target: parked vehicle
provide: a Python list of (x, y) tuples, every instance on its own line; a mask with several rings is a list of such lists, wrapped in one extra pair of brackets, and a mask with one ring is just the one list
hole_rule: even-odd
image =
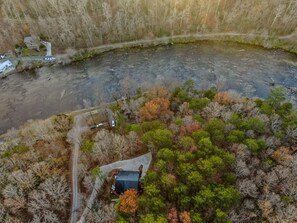
[(0, 54), (0, 59), (4, 59), (6, 56), (5, 54)]
[(12, 62), (9, 60), (7, 60), (2, 63), (0, 63), (0, 73), (1, 73), (5, 72), (8, 68), (13, 66)]
[(116, 121), (115, 120), (111, 120), (111, 126), (112, 128), (116, 127)]
[(53, 61), (57, 59), (53, 56), (46, 56), (42, 58), (44, 59), (42, 60), (47, 61)]
[(99, 123), (99, 124), (91, 126), (90, 129), (92, 129), (99, 128), (104, 126), (104, 123)]

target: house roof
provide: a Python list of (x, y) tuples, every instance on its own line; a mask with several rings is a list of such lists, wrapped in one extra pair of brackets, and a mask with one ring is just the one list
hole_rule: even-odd
[(139, 172), (137, 171), (120, 171), (116, 177), (115, 180), (115, 191), (119, 194), (124, 193), (126, 190), (131, 189), (136, 189), (137, 191), (139, 184)]
[(37, 41), (35, 37), (31, 36), (27, 36), (25, 37), (24, 38), (24, 42), (36, 42)]
[(119, 171), (119, 174), (118, 172), (116, 180), (119, 181), (138, 181), (139, 175), (139, 171)]
[(28, 48), (32, 49), (36, 48), (39, 49), (39, 46), (40, 42), (37, 37), (33, 36), (27, 36), (25, 37), (24, 38), (24, 42)]

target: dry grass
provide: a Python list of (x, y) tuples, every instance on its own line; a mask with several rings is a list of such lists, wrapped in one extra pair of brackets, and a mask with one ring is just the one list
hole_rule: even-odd
[[(0, 18), (0, 51), (13, 48), (15, 44), (22, 42), (23, 37), (30, 34), (47, 37), (53, 44), (55, 48), (76, 48), (96, 46), (105, 43), (126, 41), (192, 33), (221, 33), (225, 32), (248, 33), (277, 36), (282, 35), (296, 34), (297, 18), (297, 5), (291, 0), (281, 0), (277, 1), (265, 0), (260, 1), (256, 0), (247, 1), (233, 0), (223, 0), (215, 1), (203, 0), (199, 1), (191, 0), (165, 0), (161, 1), (153, 0), (129, 0), (121, 1), (107, 0), (57, 1), (53, 0), (41, 1), (37, 4), (34, 0), (12, 0), (0, 2), (1, 13)], [(267, 39), (263, 44), (267, 46), (280, 45), (277, 41)], [(250, 37), (238, 39), (248, 42)]]

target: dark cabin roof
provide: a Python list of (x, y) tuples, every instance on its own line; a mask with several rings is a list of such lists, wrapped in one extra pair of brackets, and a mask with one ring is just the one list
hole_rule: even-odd
[(116, 177), (115, 182), (115, 190), (118, 194), (122, 194), (123, 193), (127, 190), (129, 189), (133, 189), (138, 190), (139, 180), (139, 172), (137, 171), (120, 171)]

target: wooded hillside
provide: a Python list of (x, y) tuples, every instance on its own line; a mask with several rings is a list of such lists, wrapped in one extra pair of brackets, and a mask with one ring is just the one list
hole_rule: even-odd
[[(285, 36), (297, 33), (297, 2), (293, 0), (218, 0), (160, 0), (86, 0), (74, 1), (66, 0), (62, 1), (54, 0), (43, 1), (29, 0), (11, 0), (9, 1), (0, 1), (0, 51), (12, 49), (14, 45), (21, 42), (24, 36), (31, 34), (48, 39), (53, 42), (54, 47), (62, 49), (88, 47), (106, 43), (119, 42), (140, 39), (183, 34), (204, 33), (221, 33), (230, 32), (279, 36)], [(295, 47), (294, 37), (288, 40), (293, 42)]]
[[(244, 98), (234, 92), (218, 92), (214, 89), (203, 91), (196, 90), (193, 81), (188, 81), (180, 87), (175, 88), (172, 94), (167, 94), (164, 88), (155, 88), (147, 94), (147, 100), (137, 113), (141, 122), (133, 124), (119, 126), (119, 130), (133, 132), (140, 136), (143, 142), (153, 154), (153, 162), (151, 170), (147, 172), (143, 180), (144, 186), (144, 194), (133, 200), (133, 194), (129, 191), (120, 197), (120, 202), (118, 208), (117, 223), (139, 222), (144, 223), (156, 222), (161, 223), (238, 223), (249, 222), (289, 223), (297, 221), (296, 196), (297, 120), (296, 111), (291, 103), (285, 102), (284, 90), (280, 87), (274, 88), (266, 100)], [(129, 194), (131, 200), (126, 199)]]
[[(124, 100), (118, 100), (109, 107), (115, 114), (116, 127), (112, 128), (106, 123), (97, 128), (90, 127), (104, 118), (99, 109), (93, 116), (91, 112), (53, 116), (46, 120), (27, 121), (19, 130), (12, 129), (5, 134), (0, 145), (0, 223), (61, 223), (68, 222), (71, 211), (71, 193), (75, 193), (72, 185), (71, 171), (77, 171), (78, 175), (79, 200), (80, 206), (76, 210), (78, 217), (88, 223), (126, 223), (131, 222), (150, 223), (154, 222), (163, 223), (225, 223), (229, 222), (240, 223), (260, 222), (279, 223), (297, 223), (297, 106), (285, 101), (285, 91), (280, 87), (275, 87), (266, 100), (245, 98), (233, 91), (219, 92), (214, 88), (207, 90), (197, 90), (193, 81), (190, 80), (168, 92), (168, 88), (156, 86), (146, 91), (140, 89), (135, 96), (131, 96)], [(127, 191), (122, 195), (117, 206), (112, 200), (114, 194), (110, 193), (117, 168), (104, 176), (99, 169), (106, 164), (135, 157), (148, 151), (152, 153), (151, 168), (141, 180), (142, 189), (139, 197), (135, 191)], [(73, 168), (70, 163), (75, 143), (79, 143), (79, 149), (77, 167)], [(88, 202), (94, 191), (98, 191), (94, 196), (93, 204)], [(98, 180), (102, 180), (102, 187), (96, 187)], [(83, 215), (85, 209), (89, 210)]]

